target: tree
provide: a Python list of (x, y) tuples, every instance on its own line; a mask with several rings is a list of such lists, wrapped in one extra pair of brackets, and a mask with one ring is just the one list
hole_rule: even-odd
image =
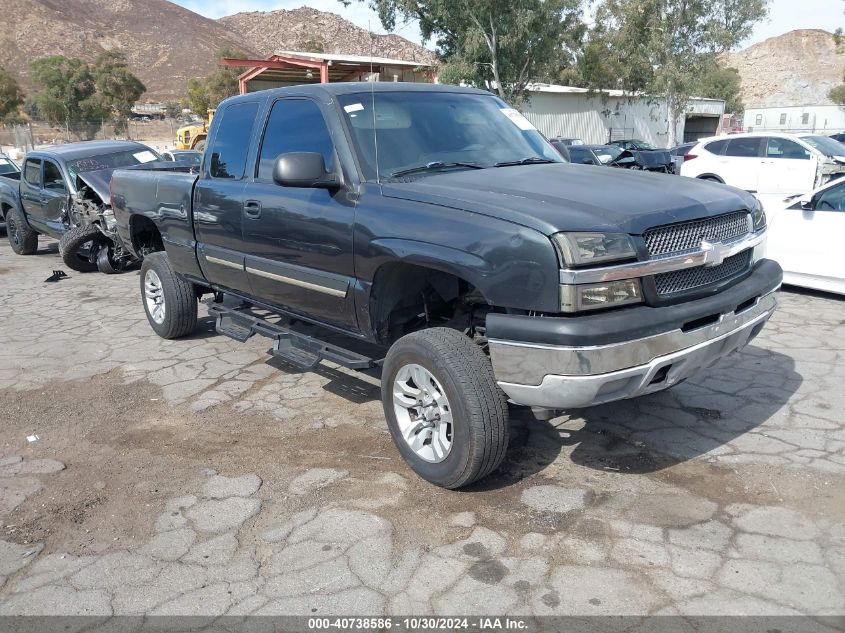
[[(189, 80), (187, 87), (187, 94), (184, 102), (195, 114), (204, 115), (208, 109), (216, 107), (219, 102), (229, 97), (239, 94), (239, 87), (238, 78), (242, 71), (235, 67), (221, 66), (205, 78), (194, 78)], [(226, 48), (219, 50), (215, 58), (219, 61), (224, 58), (247, 59), (246, 55), (241, 52), (231, 48)]]
[(725, 113), (741, 113), (745, 107), (741, 99), (741, 79), (736, 68), (722, 67), (714, 62), (705, 68), (694, 90), (695, 96), (725, 100)]
[[(550, 66), (556, 64), (560, 57), (570, 55), (566, 48), (570, 32), (580, 27), (582, 0), (449, 0), (369, 0), (371, 7), (376, 10), (385, 29), (393, 30), (399, 20), (417, 20), (424, 40), (435, 39), (438, 53), (448, 65), (453, 64), (462, 72), (450, 75), (472, 83), (486, 81), (503, 98), (519, 101), (523, 98), (528, 84), (548, 75)], [(340, 0), (348, 5), (353, 0)], [(471, 66), (474, 70), (466, 72)]]
[(765, 18), (768, 12), (768, 0), (600, 0), (595, 17), (596, 24), (590, 39), (603, 47), (621, 73), (619, 87), (665, 98), (668, 110), (668, 145), (677, 145), (677, 124), (691, 96), (699, 86), (701, 76), (711, 68), (719, 54), (735, 47), (750, 34), (754, 24)]
[(164, 111), (166, 118), (175, 119), (181, 116), (182, 112), (182, 105), (177, 101), (169, 101), (164, 104)]
[(0, 67), (0, 120), (11, 120), (17, 117), (19, 107), (23, 105), (24, 100), (24, 96), (15, 78), (7, 71), (2, 67)]
[(831, 89), (828, 94), (828, 98), (835, 103), (841, 105), (845, 105), (845, 82)]
[(105, 51), (98, 56), (92, 68), (97, 92), (96, 97), (103, 111), (110, 113), (115, 125), (115, 132), (125, 132), (128, 128), (127, 122), (131, 115), (132, 108), (146, 90), (145, 86), (134, 74), (129, 71), (124, 55), (117, 51)]
[(105, 114), (102, 104), (95, 98), (96, 90), (95, 76), (88, 64), (80, 59), (61, 56), (51, 56), (37, 59), (29, 63), (33, 78), (41, 85), (41, 89), (35, 94), (34, 99), (38, 112), (52, 124), (64, 126), (69, 136), (72, 131), (90, 137)]

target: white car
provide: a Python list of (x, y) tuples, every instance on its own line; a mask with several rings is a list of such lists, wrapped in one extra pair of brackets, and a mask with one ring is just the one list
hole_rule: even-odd
[(754, 193), (767, 194), (800, 194), (823, 185), (838, 174), (845, 172), (845, 145), (828, 137), (813, 135), (797, 135), (782, 133), (746, 133), (701, 139), (685, 156), (680, 173), (685, 176), (715, 181), (734, 186)]
[(845, 295), (845, 255), (841, 247), (841, 240), (845, 232), (845, 176), (803, 195), (786, 197), (758, 195), (768, 216), (767, 245), (767, 257), (776, 260), (784, 270), (784, 283)]

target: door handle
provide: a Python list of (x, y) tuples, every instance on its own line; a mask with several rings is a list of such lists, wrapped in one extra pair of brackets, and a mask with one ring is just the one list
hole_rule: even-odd
[(244, 202), (244, 212), (246, 216), (250, 218), (255, 219), (259, 218), (261, 214), (261, 205), (260, 201), (254, 200), (248, 200)]

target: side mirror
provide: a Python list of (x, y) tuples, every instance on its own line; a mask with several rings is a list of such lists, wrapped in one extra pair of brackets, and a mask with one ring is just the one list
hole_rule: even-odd
[(805, 211), (810, 211), (814, 210), (814, 201), (811, 197), (810, 199), (802, 199), (799, 201), (801, 209)]
[(276, 184), (288, 187), (317, 188), (336, 188), (341, 185), (338, 176), (334, 173), (327, 172), (322, 154), (314, 152), (290, 152), (278, 156), (274, 164), (273, 173), (273, 179)]

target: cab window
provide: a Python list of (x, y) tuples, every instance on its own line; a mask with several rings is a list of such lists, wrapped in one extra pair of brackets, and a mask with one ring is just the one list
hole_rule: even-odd
[(233, 179), (238, 180), (243, 178), (253, 125), (257, 116), (258, 108), (258, 102), (236, 103), (225, 108), (215, 136), (214, 143), (210, 150), (210, 177), (220, 179)]
[(66, 190), (64, 179), (58, 165), (49, 160), (44, 162), (43, 177), (44, 189), (57, 192), (65, 192)]
[(40, 188), (41, 186), (41, 159), (27, 159), (24, 168), (24, 179), (26, 183), (33, 187)]
[(322, 154), (327, 171), (333, 170), (333, 145), (330, 133), (322, 114), (317, 104), (307, 99), (284, 99), (276, 102), (273, 106), (266, 127), (262, 143), (256, 176), (259, 180), (272, 181), (272, 173), (276, 158), (282, 154), (292, 152), (312, 152)]

